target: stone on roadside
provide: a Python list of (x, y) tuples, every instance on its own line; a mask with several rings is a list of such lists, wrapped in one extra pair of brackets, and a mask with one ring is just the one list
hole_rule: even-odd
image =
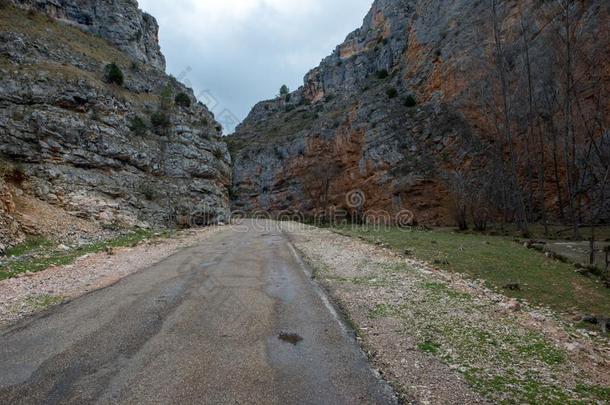
[(504, 310), (514, 312), (521, 310), (521, 304), (516, 300), (511, 300), (502, 304), (501, 305), (501, 306)]

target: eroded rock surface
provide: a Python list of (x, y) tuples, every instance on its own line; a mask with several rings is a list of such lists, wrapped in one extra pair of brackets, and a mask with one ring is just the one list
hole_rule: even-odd
[(87, 32), (105, 39), (111, 44), (119, 48), (133, 58), (143, 63), (165, 70), (165, 58), (161, 52), (158, 40), (159, 27), (155, 18), (150, 15), (139, 10), (137, 0), (101, 1), (94, 0), (12, 0), (14, 4), (27, 9), (42, 12), (58, 20), (75, 26)]
[[(228, 215), (228, 187), (231, 178), (230, 157), (226, 146), (220, 139), (220, 127), (209, 110), (195, 99), (192, 91), (162, 71), (161, 56), (153, 57), (159, 49), (156, 40), (154, 49), (143, 42), (132, 42), (131, 31), (136, 30), (139, 21), (146, 20), (157, 30), (153, 20), (138, 11), (136, 1), (112, 2), (87, 2), (79, 8), (69, 2), (35, 1), (31, 6), (49, 12), (57, 5), (64, 14), (51, 13), (52, 17), (76, 18), (74, 13), (86, 13), (92, 6), (90, 24), (112, 31), (112, 35), (98, 32), (105, 39), (85, 33), (78, 27), (53, 19), (42, 13), (34, 13), (12, 7), (0, 11), (0, 159), (17, 165), (22, 177), (17, 185), (32, 196), (62, 209), (76, 217), (100, 221), (106, 228), (171, 224), (197, 217), (196, 221), (223, 221)], [(117, 63), (124, 75), (123, 86), (107, 83), (106, 70), (109, 63)], [(173, 100), (178, 93), (186, 93), (192, 105), (179, 105)], [(116, 19), (117, 30), (105, 23), (107, 19)], [(138, 45), (143, 46), (153, 54), (137, 53)]]
[[(471, 169), (480, 174), (491, 172), (486, 154), (494, 144), (489, 135), (498, 129), (492, 117), (498, 83), (493, 64), (493, 34), (491, 2), (467, 0), (448, 2), (437, 0), (376, 0), (363, 24), (314, 69), (306, 75), (303, 86), (288, 96), (258, 103), (229, 141), (234, 157), (234, 208), (248, 212), (260, 210), (276, 214), (286, 210), (308, 214), (333, 206), (339, 209), (354, 210), (346, 196), (355, 191), (366, 200), (359, 210), (382, 210), (394, 215), (404, 210), (413, 211), (416, 221), (434, 225), (452, 223), (449, 197), (444, 178), (455, 170)], [(527, 82), (523, 73), (523, 41), (520, 35), (520, 10), (528, 10), (533, 17), (524, 21), (531, 60), (536, 62), (533, 73), (535, 97), (543, 104), (545, 74), (554, 80), (550, 66), (561, 56), (555, 28), (549, 28), (550, 21), (557, 21), (561, 16), (547, 14), (538, 2), (502, 2), (500, 18), (510, 77), (511, 111), (516, 122), (514, 131), (522, 140), (527, 114)], [(578, 33), (579, 52), (602, 66), (609, 52), (608, 37), (603, 28), (609, 20), (609, 6), (598, 1), (582, 2)], [(520, 176), (527, 176), (525, 150), (519, 150)], [(548, 116), (541, 104), (539, 111)]]

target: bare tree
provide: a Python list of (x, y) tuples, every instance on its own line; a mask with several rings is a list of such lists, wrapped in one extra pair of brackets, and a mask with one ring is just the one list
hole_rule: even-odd
[(520, 230), (524, 232), (528, 232), (528, 223), (527, 219), (524, 199), (522, 189), (519, 183), (518, 178), (517, 162), (513, 137), (511, 117), (511, 106), (509, 96), (509, 88), (504, 48), (501, 29), (501, 18), (498, 12), (498, 0), (491, 0), (492, 8), (492, 22), (496, 64), (496, 69), (500, 83), (502, 106), (503, 124), (501, 130), (505, 138), (505, 145), (508, 149), (510, 161), (509, 170), (507, 171), (510, 175), (510, 183), (512, 191), (515, 195), (518, 209), (518, 219)]
[(468, 217), (469, 205), (468, 203), (470, 199), (468, 183), (465, 176), (459, 171), (454, 171), (447, 176), (446, 181), (450, 194), (452, 203), (451, 210), (452, 208), (452, 214), (459, 230), (468, 230)]

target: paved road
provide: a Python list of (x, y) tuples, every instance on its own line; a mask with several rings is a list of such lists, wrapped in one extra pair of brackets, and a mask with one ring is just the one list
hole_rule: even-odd
[[(267, 222), (266, 229), (248, 222), (247, 231), (226, 228), (203, 243), (175, 255), (145, 271), (133, 275), (112, 286), (0, 331), (0, 404), (111, 403), (203, 403), (207, 404), (272, 403), (334, 404), (395, 403), (394, 396), (388, 386), (374, 376), (363, 355), (316, 287), (312, 284), (305, 268), (282, 232)], [(284, 332), (288, 341), (278, 338)]]

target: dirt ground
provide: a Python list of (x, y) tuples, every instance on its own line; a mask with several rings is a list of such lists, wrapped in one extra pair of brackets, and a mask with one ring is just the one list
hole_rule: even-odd
[(212, 227), (199, 230), (185, 231), (179, 233), (174, 238), (168, 239), (146, 241), (133, 248), (126, 248), (114, 249), (111, 255), (107, 253), (100, 253), (84, 256), (71, 265), (50, 268), (41, 272), (29, 274), (23, 277), (8, 279), (0, 282), (0, 324), (10, 323), (55, 304), (78, 297), (89, 292), (108, 286), (129, 275), (144, 269), (185, 248), (194, 245), (214, 233), (222, 231), (223, 227)]

